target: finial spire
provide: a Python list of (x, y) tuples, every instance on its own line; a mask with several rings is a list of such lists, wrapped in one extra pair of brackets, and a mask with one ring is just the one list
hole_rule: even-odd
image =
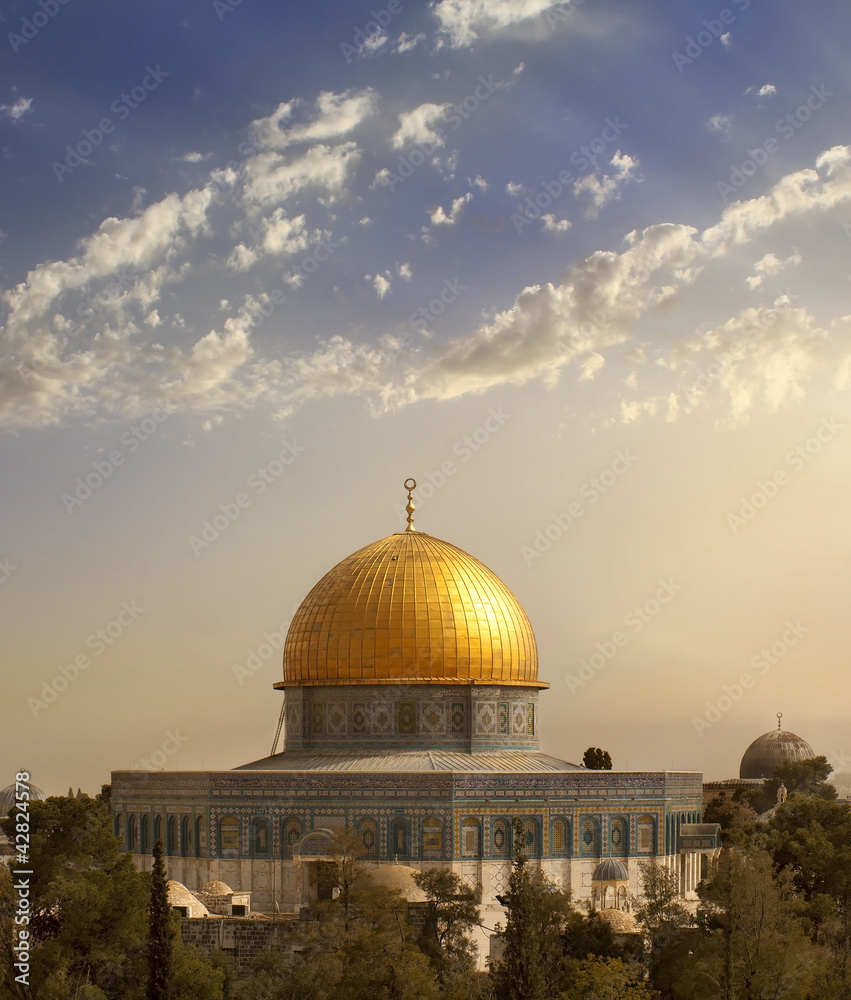
[(407, 491), (407, 498), (408, 502), (406, 507), (407, 517), (407, 524), (406, 531), (413, 531), (417, 530), (413, 526), (413, 514), (415, 509), (412, 492), (417, 486), (416, 480), (412, 478), (408, 478), (404, 483), (404, 487)]
[(778, 722), (777, 727), (779, 732), (781, 729), (781, 721), (783, 713), (779, 711), (776, 715)]

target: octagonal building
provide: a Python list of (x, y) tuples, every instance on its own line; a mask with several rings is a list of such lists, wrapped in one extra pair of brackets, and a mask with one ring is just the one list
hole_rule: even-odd
[(356, 831), (373, 866), (450, 867), (471, 884), (481, 883), (485, 905), (506, 889), (513, 851), (513, 820), (523, 822), (526, 853), (558, 884), (572, 887), (575, 900), (592, 900), (594, 871), (605, 859), (616, 858), (628, 873), (631, 892), (639, 890), (637, 861), (654, 857), (679, 871), (683, 896), (691, 896), (701, 870), (695, 850), (682, 851), (684, 826), (700, 822), (702, 776), (697, 772), (594, 772), (539, 752), (538, 699), (549, 685), (539, 680), (537, 647), (532, 626), (517, 598), (488, 567), (458, 547), (414, 529), (410, 489), (407, 529), (359, 549), (327, 572), (307, 595), (291, 621), (284, 648), (283, 679), (273, 686), (283, 693), (283, 748), (270, 756), (227, 771), (112, 773), (115, 829), (142, 868), (149, 869), (154, 842), (164, 840), (170, 877), (193, 889), (217, 879), (252, 895), (252, 910), (295, 912), (324, 892), (320, 868), (329, 857), (329, 838), (338, 828)]

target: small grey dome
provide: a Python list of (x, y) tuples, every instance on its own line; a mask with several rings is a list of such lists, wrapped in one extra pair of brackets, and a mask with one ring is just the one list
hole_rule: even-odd
[(619, 861), (610, 858), (599, 864), (592, 875), (592, 881), (629, 881), (629, 874), (624, 864)]

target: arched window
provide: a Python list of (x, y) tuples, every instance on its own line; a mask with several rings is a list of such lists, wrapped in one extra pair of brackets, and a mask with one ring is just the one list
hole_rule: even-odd
[(391, 834), (392, 854), (397, 857), (407, 857), (409, 853), (408, 840), (408, 826), (406, 821), (402, 819), (398, 819), (393, 822)]
[(219, 851), (221, 856), (238, 856), (240, 851), (240, 827), (238, 818), (234, 816), (225, 816), (219, 822)]
[(137, 851), (137, 821), (136, 816), (131, 814), (128, 818), (127, 823), (127, 849), (132, 852)]
[(494, 821), (492, 832), (492, 853), (494, 857), (501, 858), (508, 858), (511, 854), (511, 846), (512, 842), (510, 825), (506, 819), (498, 819)]
[(567, 821), (561, 818), (558, 818), (553, 821), (550, 843), (551, 854), (559, 856), (566, 856), (569, 852), (569, 827)]
[(368, 819), (363, 819), (359, 826), (359, 833), (368, 857), (377, 857), (379, 853), (379, 841), (377, 825), (374, 820)]
[(616, 818), (611, 821), (609, 834), (610, 846), (610, 854), (613, 856), (628, 856), (629, 839), (627, 823), (623, 818)]
[(441, 821), (435, 817), (430, 817), (422, 822), (422, 853), (424, 857), (438, 857), (442, 856), (443, 848), (443, 825)]
[(163, 824), (161, 816), (158, 815), (154, 817), (153, 830), (153, 839), (152, 848), (156, 846), (157, 843), (163, 840)]
[(648, 854), (655, 853), (655, 823), (653, 817), (648, 814), (639, 817), (637, 828), (637, 849), (639, 853)]
[(599, 856), (600, 851), (599, 842), (599, 826), (595, 819), (588, 817), (582, 821), (580, 840), (580, 850), (583, 855), (593, 857)]
[(205, 841), (204, 819), (201, 815), (195, 818), (195, 857), (201, 857)]
[(149, 817), (146, 815), (141, 817), (140, 824), (140, 853), (144, 854), (149, 853), (151, 847), (150, 840), (150, 824)]
[(524, 836), (524, 848), (526, 856), (535, 858), (540, 856), (540, 827), (538, 821), (532, 818), (526, 818), (523, 820)]
[(271, 831), (268, 819), (260, 817), (254, 817), (251, 822), (251, 848), (252, 856), (269, 856), (271, 853)]
[(115, 817), (114, 824), (114, 835), (120, 839), (123, 842), (125, 838), (125, 818), (123, 814), (119, 814)]
[(469, 817), (463, 821), (461, 829), (461, 851), (462, 857), (469, 858), (479, 858), (481, 855), (481, 830), (479, 822), (475, 818)]
[(291, 857), (293, 854), (294, 845), (300, 838), (302, 834), (302, 827), (300, 821), (294, 818), (290, 818), (283, 823), (282, 848), (282, 852), (285, 857)]
[(185, 816), (181, 822), (181, 852), (182, 856), (190, 856), (192, 852), (192, 830), (190, 818)]

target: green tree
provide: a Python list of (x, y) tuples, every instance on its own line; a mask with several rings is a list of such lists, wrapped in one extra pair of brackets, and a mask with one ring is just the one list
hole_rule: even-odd
[(735, 796), (728, 797), (726, 792), (722, 791), (709, 802), (704, 810), (703, 821), (707, 823), (719, 823), (722, 829), (722, 836), (725, 841), (757, 819), (757, 813), (747, 801), (743, 801)]
[(570, 988), (561, 994), (560, 1000), (653, 1000), (660, 995), (645, 984), (639, 974), (632, 970), (623, 962), (615, 958), (603, 958), (590, 956), (577, 964), (577, 969)]
[(414, 877), (415, 882), (428, 898), (426, 917), (419, 942), (420, 946), (431, 962), (442, 984), (451, 976), (463, 974), (475, 968), (475, 946), (469, 935), (470, 931), (479, 921), (478, 903), (481, 899), (481, 887), (473, 889), (465, 885), (458, 874), (445, 869), (434, 869), (416, 873)]
[(504, 948), (501, 959), (495, 964), (492, 974), (496, 1000), (546, 1000), (557, 995), (564, 973), (564, 960), (562, 937), (568, 916), (572, 911), (569, 893), (560, 890), (546, 879), (541, 871), (530, 866), (525, 850), (526, 833), (522, 821), (514, 820), (514, 855), (507, 894), (498, 898), (507, 911), (507, 922), (502, 937)]
[(168, 901), (167, 888), (167, 876), (163, 856), (163, 842), (159, 839), (153, 848), (153, 865), (151, 877), (149, 913), (148, 970), (147, 1000), (169, 1000), (172, 980), (172, 958), (174, 931), (171, 921), (172, 911)]
[(589, 747), (584, 753), (582, 763), (586, 768), (596, 770), (612, 770), (612, 761), (608, 751), (593, 747)]
[[(146, 931), (145, 915), (149, 878), (137, 872), (130, 855), (122, 853), (117, 839), (112, 832), (112, 817), (104, 800), (81, 797), (54, 797), (30, 803), (30, 893), (33, 946), (31, 954), (31, 993), (40, 1000), (61, 1000), (82, 995), (84, 988), (92, 996), (125, 999), (140, 980)], [(14, 819), (3, 822), (6, 835), (14, 833)]]
[(796, 896), (791, 878), (787, 873), (775, 874), (771, 856), (764, 852), (746, 853), (724, 849), (713, 865), (708, 878), (698, 890), (708, 914), (707, 932), (695, 937), (695, 957), (677, 985), (675, 996), (690, 1000), (756, 1000), (779, 997), (785, 1000), (805, 1000), (812, 996), (811, 988), (819, 957), (818, 951), (810, 941), (801, 917), (801, 905)]

